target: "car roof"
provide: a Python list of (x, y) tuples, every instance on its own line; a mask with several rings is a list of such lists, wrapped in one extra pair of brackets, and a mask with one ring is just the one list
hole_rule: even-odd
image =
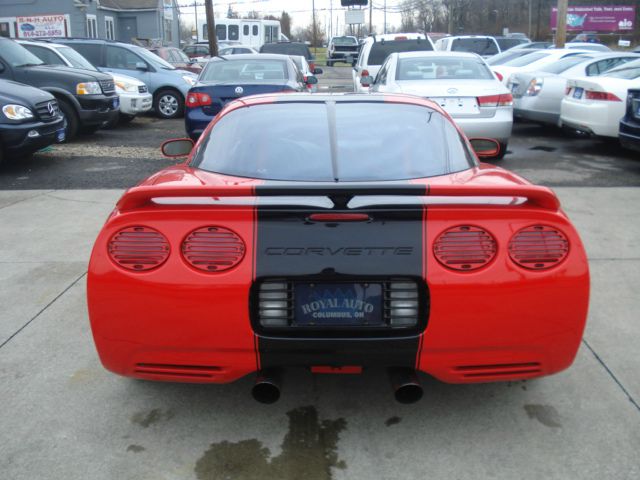
[(226, 61), (249, 60), (263, 60), (267, 59), (278, 60), (291, 60), (290, 55), (282, 54), (266, 54), (264, 53), (260, 54), (248, 53), (250, 54), (245, 54), (225, 55), (221, 57), (212, 57), (211, 60), (214, 61)]
[(392, 55), (398, 55), (399, 58), (409, 58), (432, 57), (445, 57), (452, 58), (450, 57), (472, 58), (477, 59), (481, 57), (477, 54), (472, 52), (440, 51), (409, 51), (407, 52), (400, 52), (392, 53)]
[(454, 39), (458, 39), (477, 38), (483, 38), (487, 39), (489, 38), (493, 39), (496, 37), (485, 35), (461, 35), (459, 36), (455, 36), (447, 37), (445, 38)]
[(379, 42), (383, 40), (386, 41), (394, 41), (400, 37), (404, 37), (408, 40), (423, 39), (427, 38), (425, 34), (417, 33), (407, 33), (397, 32), (399, 33), (382, 34), (369, 36), (364, 42)]

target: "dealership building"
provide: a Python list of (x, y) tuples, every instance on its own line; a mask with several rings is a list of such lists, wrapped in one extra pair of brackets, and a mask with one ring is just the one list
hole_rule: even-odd
[(50, 0), (0, 0), (0, 37), (31, 39), (41, 37), (83, 37), (116, 40), (130, 43), (135, 39), (148, 39), (158, 44), (179, 46), (179, 12), (176, 0), (58, 0), (54, 2)]

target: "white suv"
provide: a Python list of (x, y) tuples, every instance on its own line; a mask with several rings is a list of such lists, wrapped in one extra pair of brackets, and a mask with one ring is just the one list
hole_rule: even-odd
[(451, 51), (475, 53), (485, 58), (492, 56), (501, 52), (500, 48), (494, 37), (490, 36), (481, 36), (472, 35), (468, 36), (457, 36), (445, 37), (438, 40), (435, 45), (436, 50), (443, 51)]
[(433, 51), (434, 47), (430, 39), (423, 34), (415, 33), (395, 33), (391, 34), (375, 35), (367, 37), (362, 46), (360, 52), (357, 62), (353, 66), (352, 76), (354, 91), (360, 93), (364, 93), (368, 92), (368, 85), (361, 85), (361, 77), (368, 76), (375, 78), (381, 66), (390, 53), (412, 51)]

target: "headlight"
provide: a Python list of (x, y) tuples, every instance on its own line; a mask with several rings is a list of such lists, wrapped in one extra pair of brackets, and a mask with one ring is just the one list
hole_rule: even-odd
[(526, 93), (527, 96), (536, 96), (541, 90), (543, 86), (544, 80), (543, 78), (535, 78), (530, 81)]
[(102, 93), (100, 85), (98, 82), (85, 82), (83, 83), (78, 83), (76, 86), (76, 94), (81, 95), (100, 94)]
[(186, 76), (182, 76), (183, 79), (188, 85), (193, 86), (196, 82), (196, 81), (194, 77), (185, 75)]
[(126, 92), (131, 93), (137, 93), (138, 91), (138, 86), (132, 83), (131, 83), (124, 81), (115, 81), (116, 89), (119, 90), (118, 93), (122, 93)]
[(31, 110), (25, 106), (13, 104), (8, 104), (3, 107), (2, 111), (6, 117), (12, 120), (24, 120), (29, 119), (34, 117), (34, 116)]

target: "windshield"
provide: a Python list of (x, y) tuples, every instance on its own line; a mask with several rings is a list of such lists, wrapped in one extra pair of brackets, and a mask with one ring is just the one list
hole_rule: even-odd
[(511, 66), (518, 67), (528, 65), (545, 57), (549, 55), (549, 53), (543, 52), (536, 52), (511, 60), (502, 64), (505, 66)]
[(429, 80), (452, 79), (470, 79), (493, 80), (494, 78), (489, 69), (478, 58), (442, 57), (424, 57), (422, 58), (406, 58), (400, 59), (396, 73), (396, 80)]
[(504, 51), (514, 47), (521, 44), (528, 43), (526, 40), (514, 38), (497, 38), (496, 40), (501, 50)]
[(74, 49), (70, 47), (61, 47), (56, 50), (69, 61), (73, 67), (78, 68), (95, 71), (98, 69), (93, 65), (84, 57)]
[(471, 52), (481, 55), (493, 55), (499, 53), (498, 48), (493, 38), (489, 37), (484, 38), (459, 38), (453, 39), (452, 44), (451, 51)]
[(332, 43), (336, 46), (357, 46), (358, 44), (357, 40), (353, 37), (345, 36), (341, 37), (335, 37), (332, 39)]
[(234, 60), (230, 59), (226, 61), (210, 61), (205, 68), (199, 79), (200, 81), (216, 83), (238, 83), (271, 82), (276, 81), (283, 82), (288, 79), (287, 69), (287, 65), (283, 60), (264, 59), (250, 59)]
[(518, 49), (514, 50), (510, 50), (493, 56), (486, 61), (488, 65), (501, 65), (511, 60), (527, 55), (533, 51), (529, 50), (523, 50)]
[(407, 40), (377, 41), (372, 44), (367, 63), (369, 65), (381, 65), (389, 54), (397, 52), (416, 51), (432, 51), (433, 49), (430, 42), (425, 39), (414, 39), (412, 40)]
[(164, 69), (174, 70), (175, 68), (171, 64), (167, 62), (163, 59), (147, 50), (141, 47), (133, 46), (132, 50), (149, 62)]
[(631, 80), (635, 79), (640, 78), (640, 64), (635, 66), (620, 68), (609, 72), (602, 75), (604, 77), (610, 77)]
[(544, 72), (557, 74), (561, 73), (578, 64), (585, 62), (585, 61), (594, 58), (587, 56), (571, 56), (557, 61), (551, 64), (544, 67), (540, 68), (540, 71)]
[[(287, 181), (387, 181), (435, 176), (468, 169), (475, 164), (454, 126), (442, 114), (421, 106), (377, 102), (295, 103), (291, 102), (259, 105), (233, 111), (221, 118), (203, 142), (194, 159), (195, 166), (208, 171), (234, 176)], [(384, 122), (362, 121), (368, 118), (385, 118)], [(335, 151), (330, 132), (334, 132)]]
[(15, 42), (10, 40), (0, 41), (0, 48), (2, 52), (2, 59), (12, 66), (15, 67), (31, 65), (42, 65), (43, 61), (22, 46)]

